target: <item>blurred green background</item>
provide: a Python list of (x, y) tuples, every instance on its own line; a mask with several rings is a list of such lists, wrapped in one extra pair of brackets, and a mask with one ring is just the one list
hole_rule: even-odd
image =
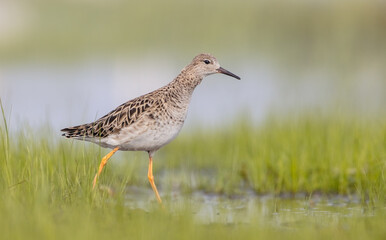
[(72, 1), (68, 0), (48, 1), (13, 1), (2, 1), (2, 23), (0, 51), (2, 61), (32, 59), (64, 59), (89, 58), (95, 56), (127, 55), (134, 56), (158, 52), (175, 56), (193, 55), (204, 50), (208, 50), (237, 58), (260, 58), (279, 62), (284, 66), (303, 68), (314, 66), (349, 72), (355, 69), (371, 66), (380, 67), (385, 60), (386, 44), (386, 33), (385, 29), (386, 19), (386, 5), (384, 1), (220, 1), (177, 1), (173, 0), (161, 1)]
[[(327, 239), (385, 239), (386, 107), (386, 1), (323, 1), (317, 0), (235, 1), (200, 1), (46, 0), (1, 0), (0, 5), (0, 95), (3, 118), (0, 125), (0, 231), (5, 239), (88, 239), (124, 238), (149, 239), (164, 237), (171, 239), (219, 238), (224, 239)], [(166, 206), (166, 212), (159, 209), (146, 179), (147, 161), (145, 153), (117, 153), (100, 178), (100, 191), (91, 191), (91, 181), (101, 158), (108, 151), (91, 144), (60, 138), (59, 129), (95, 120), (123, 102), (155, 89), (171, 81), (192, 58), (202, 52), (208, 52), (217, 57), (222, 66), (242, 77), (241, 82), (219, 75), (207, 77), (194, 93), (185, 128), (177, 139), (157, 153), (154, 168), (155, 178)]]
[[(12, 106), (14, 114), (22, 120), (30, 119), (39, 122), (49, 119), (62, 125), (92, 120), (123, 102), (161, 86), (172, 80), (185, 65), (198, 53), (209, 52), (215, 55), (223, 66), (241, 76), (243, 81), (237, 84), (232, 81), (207, 81), (200, 89), (202, 96), (195, 97), (191, 111), (192, 122), (200, 118), (200, 108), (209, 115), (218, 112), (224, 113), (202, 120), (204, 124), (210, 120), (231, 118), (242, 111), (256, 120), (263, 119), (272, 112), (292, 113), (306, 109), (326, 109), (360, 115), (385, 115), (386, 89), (386, 5), (385, 1), (176, 1), (71, 1), (67, 0), (49, 1), (4, 1), (0, 3), (0, 93), (6, 106)], [(25, 111), (20, 100), (24, 96), (37, 101), (30, 106), (31, 112)], [(64, 122), (60, 112), (55, 112), (56, 107), (75, 113)], [(78, 103), (64, 103), (62, 98), (76, 98)], [(87, 110), (87, 115), (80, 118), (79, 107)], [(207, 101), (214, 98), (222, 99), (225, 103), (219, 100), (212, 105)], [(113, 84), (117, 75), (122, 76)], [(120, 87), (110, 88), (114, 84)]]

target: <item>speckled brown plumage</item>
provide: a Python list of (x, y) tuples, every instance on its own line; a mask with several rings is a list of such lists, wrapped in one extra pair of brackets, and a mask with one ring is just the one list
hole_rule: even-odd
[(161, 118), (168, 118), (171, 120), (180, 121), (184, 121), (184, 119), (178, 119), (167, 110), (175, 110), (182, 109), (183, 111), (187, 109), (193, 91), (197, 85), (201, 83), (203, 76), (196, 74), (197, 65), (203, 61), (208, 59), (212, 59), (212, 63), (216, 61), (214, 57), (208, 54), (200, 54), (193, 59), (192, 63), (184, 68), (174, 81), (163, 87), (157, 90), (131, 100), (119, 106), (109, 113), (94, 122), (77, 126), (62, 129), (63, 134), (62, 135), (68, 138), (105, 138), (111, 134), (116, 133), (128, 126), (142, 117), (147, 117), (149, 121), (157, 121)]
[[(123, 128), (128, 126), (135, 121), (152, 106), (154, 105), (154, 100), (141, 97), (138, 97), (119, 106), (115, 109), (109, 113), (94, 122), (86, 124), (67, 128), (60, 130), (64, 132), (62, 135), (68, 138), (81, 137), (89, 137), (104, 138), (115, 132), (119, 131)], [(149, 117), (154, 119), (154, 114), (149, 114)]]
[(103, 168), (109, 158), (118, 150), (141, 151), (147, 151), (149, 154), (149, 180), (157, 197), (158, 201), (161, 201), (154, 183), (152, 173), (152, 156), (157, 150), (171, 141), (177, 136), (184, 123), (192, 94), (197, 85), (199, 85), (205, 76), (216, 73), (222, 73), (240, 79), (239, 77), (221, 67), (214, 56), (208, 54), (200, 54), (194, 58), (190, 64), (186, 66), (174, 80), (165, 86), (147, 94), (133, 99), (119, 106), (114, 110), (94, 122), (86, 124), (62, 129), (63, 135), (68, 138), (89, 141), (114, 150), (103, 158), (98, 172), (94, 179), (93, 186), (95, 186), (96, 180)]

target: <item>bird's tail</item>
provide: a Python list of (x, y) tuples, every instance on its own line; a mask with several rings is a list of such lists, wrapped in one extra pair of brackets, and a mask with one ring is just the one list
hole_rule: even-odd
[(90, 128), (92, 128), (92, 125), (90, 124), (85, 124), (77, 126), (61, 129), (62, 135), (63, 136), (67, 138), (82, 138), (87, 137), (89, 136)]

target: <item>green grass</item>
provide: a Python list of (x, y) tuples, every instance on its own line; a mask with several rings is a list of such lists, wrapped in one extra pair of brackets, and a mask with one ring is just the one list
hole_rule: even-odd
[[(0, 133), (0, 239), (104, 239), (108, 238), (155, 239), (199, 239), (208, 237), (226, 239), (283, 239), (324, 239), (332, 237), (342, 239), (385, 239), (384, 223), (386, 218), (385, 207), (386, 123), (384, 119), (372, 120), (362, 120), (333, 116), (304, 115), (296, 118), (270, 118), (263, 125), (255, 126), (247, 121), (242, 120), (225, 128), (185, 131), (172, 143), (155, 155), (155, 180), (165, 197), (166, 210), (159, 208), (155, 200), (149, 204), (147, 211), (130, 209), (126, 206), (125, 189), (128, 184), (150, 189), (147, 182), (147, 163), (146, 154), (136, 153), (119, 153), (115, 155), (102, 174), (99, 184), (114, 189), (113, 196), (107, 191), (91, 191), (91, 182), (101, 158), (106, 151), (90, 144), (59, 138), (58, 134), (46, 128), (31, 130), (26, 127), (17, 132), (8, 133), (7, 124), (1, 124)], [(306, 193), (307, 197), (314, 194), (359, 196), (366, 214), (357, 214), (334, 216), (319, 216), (312, 213), (303, 215), (289, 214), (275, 205), (265, 214), (258, 207), (249, 222), (228, 224), (218, 223), (204, 224), (196, 220), (194, 204), (189, 200), (192, 192), (201, 191), (232, 197), (251, 189), (259, 194)], [(168, 194), (176, 190), (187, 199), (176, 204)], [(270, 224), (273, 218), (280, 222), (289, 222), (288, 226)]]
[(178, 167), (185, 169), (212, 169), (217, 178), (207, 174), (207, 180), (202, 185), (209, 191), (232, 193), (237, 192), (240, 185), (245, 183), (259, 193), (273, 192), (278, 193), (288, 192), (292, 193), (303, 192), (309, 193), (316, 192), (340, 194), (359, 194), (371, 199), (385, 199), (386, 188), (384, 175), (386, 160), (386, 126), (385, 121), (367, 120), (354, 120), (346, 118), (305, 115), (301, 117), (283, 120), (270, 119), (260, 127), (254, 127), (246, 121), (239, 122), (225, 129), (219, 129), (211, 131), (206, 130), (184, 134), (163, 151), (161, 157), (168, 159), (171, 168)]

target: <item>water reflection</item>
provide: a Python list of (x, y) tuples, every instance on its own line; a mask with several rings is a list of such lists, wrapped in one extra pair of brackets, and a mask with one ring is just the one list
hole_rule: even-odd
[[(180, 212), (181, 209), (188, 207), (198, 223), (209, 224), (213, 223), (232, 224), (243, 224), (261, 222), (274, 227), (287, 228), (295, 228), (303, 224), (308, 224), (304, 221), (310, 217), (316, 221), (333, 221), (337, 219), (349, 217), (365, 217), (372, 216), (374, 212), (363, 212), (364, 207), (358, 196), (344, 196), (338, 195), (326, 197), (321, 195), (307, 196), (288, 197), (269, 195), (257, 195), (251, 191), (246, 191), (244, 194), (235, 196), (227, 196), (214, 194), (210, 194), (198, 191), (188, 194), (175, 191), (162, 196), (169, 211)], [(126, 206), (132, 209), (140, 209), (151, 212), (156, 203), (151, 189), (139, 188), (131, 186), (127, 188), (126, 197)]]
[[(162, 59), (153, 55), (151, 58), (135, 59), (93, 60), (80, 63), (62, 64), (49, 63), (43, 64), (22, 64), (0, 67), (0, 96), (6, 108), (7, 114), (11, 113), (11, 127), (16, 128), (25, 121), (34, 126), (40, 126), (48, 121), (53, 126), (55, 131), (64, 126), (92, 121), (106, 113), (125, 101), (146, 93), (164, 85), (171, 81), (191, 59), (177, 63), (169, 59)], [(337, 75), (324, 71), (317, 70), (292, 76), (287, 74), (282, 70), (266, 62), (254, 59), (244, 62), (234, 61), (221, 63), (242, 77), (242, 81), (236, 81), (226, 76), (215, 75), (207, 77), (194, 93), (187, 121), (187, 126), (193, 126), (197, 123), (208, 126), (216, 126), (238, 119), (240, 112), (258, 122), (271, 113), (287, 113), (299, 111), (306, 109), (326, 109), (331, 108), (344, 109), (348, 111), (361, 111), (365, 113), (385, 113), (382, 103), (386, 102), (386, 83), (382, 79), (382, 74), (370, 70), (365, 73), (352, 74), (353, 78), (348, 82), (342, 82)]]

